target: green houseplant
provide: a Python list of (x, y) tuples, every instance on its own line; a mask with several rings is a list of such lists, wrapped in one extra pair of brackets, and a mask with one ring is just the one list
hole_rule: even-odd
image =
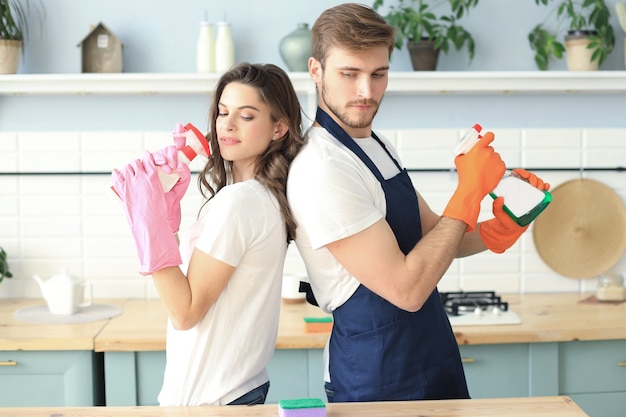
[[(626, 2), (619, 2), (615, 4), (615, 10), (617, 14), (619, 24), (624, 33), (626, 34)], [(626, 36), (624, 39), (624, 52), (625, 56), (624, 61), (625, 67), (626, 65)]]
[[(561, 59), (566, 51), (567, 41), (574, 41), (577, 37), (586, 40), (584, 49), (588, 49), (589, 61), (597, 66), (601, 65), (614, 48), (615, 38), (613, 27), (609, 22), (610, 12), (604, 0), (535, 0), (536, 5), (554, 6), (543, 22), (535, 26), (529, 34), (528, 38), (531, 48), (535, 53), (534, 59), (537, 66), (540, 70), (546, 70), (551, 58)], [(556, 12), (557, 28), (553, 31), (548, 30), (545, 25), (548, 18), (552, 17)], [(567, 32), (566, 46), (557, 39), (558, 33)], [(567, 29), (563, 29), (563, 25), (567, 25)]]
[(0, 0), (0, 73), (16, 73), (24, 42), (27, 37), (28, 31), (28, 22), (27, 18), (32, 11), (40, 12), (41, 3), (28, 0)]
[[(383, 17), (395, 30), (395, 47), (400, 50), (406, 44), (411, 54), (425, 45), (433, 50), (431, 58), (434, 61), (431, 66), (424, 66), (411, 57), (414, 70), (429, 69), (435, 69), (438, 55), (440, 50), (447, 54), (452, 46), (458, 51), (466, 46), (470, 61), (474, 58), (475, 44), (472, 35), (462, 26), (458, 24), (458, 20), (469, 13), (470, 9), (476, 6), (479, 0), (391, 0), (387, 12)], [(385, 4), (385, 0), (375, 0), (373, 6), (374, 10), (379, 11)], [(441, 14), (436, 13), (442, 6), (446, 6)]]
[(0, 248), (0, 284), (6, 276), (6, 278), (11, 278), (12, 276), (11, 272), (10, 272), (8, 263), (7, 258), (7, 254), (5, 250), (1, 247)]

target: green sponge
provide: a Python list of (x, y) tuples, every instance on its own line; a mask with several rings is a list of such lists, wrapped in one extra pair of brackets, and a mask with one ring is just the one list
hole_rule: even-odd
[(303, 399), (281, 400), (279, 402), (279, 417), (326, 417), (326, 410), (324, 402), (318, 398), (301, 398)]

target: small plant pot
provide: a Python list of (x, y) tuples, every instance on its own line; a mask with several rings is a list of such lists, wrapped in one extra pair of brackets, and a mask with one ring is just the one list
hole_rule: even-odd
[(569, 32), (565, 37), (565, 44), (567, 68), (571, 71), (593, 71), (598, 70), (599, 65), (598, 60), (592, 61), (591, 58), (594, 52), (594, 49), (589, 49), (588, 46), (591, 41), (587, 38), (591, 33), (587, 31), (577, 31), (573, 32)]
[(407, 45), (409, 52), (413, 69), (416, 71), (431, 71), (436, 69), (440, 50), (434, 48), (434, 41), (421, 40), (416, 42), (408, 41)]
[(0, 39), (0, 74), (16, 74), (17, 72), (20, 60), (23, 42), (21, 41)]

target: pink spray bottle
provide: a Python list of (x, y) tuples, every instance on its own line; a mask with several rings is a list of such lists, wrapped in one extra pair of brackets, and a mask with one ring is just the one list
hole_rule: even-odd
[[(178, 150), (178, 160), (188, 165), (193, 160), (199, 155), (208, 159), (211, 153), (207, 139), (193, 124), (189, 123), (183, 126), (181, 123), (177, 123), (173, 132), (174, 144)], [(178, 173), (174, 172), (168, 174), (159, 169), (158, 173), (161, 184), (165, 192), (170, 191), (179, 179)], [(120, 198), (113, 186), (109, 186), (109, 190), (118, 198)]]
[[(201, 155), (205, 158), (209, 157), (211, 153), (207, 140), (203, 134), (192, 124), (188, 123), (184, 126), (178, 122), (173, 133), (174, 143), (178, 151), (178, 160), (188, 165), (196, 156)], [(170, 191), (177, 182), (179, 178), (176, 172), (168, 174), (159, 169), (159, 178), (165, 192)]]

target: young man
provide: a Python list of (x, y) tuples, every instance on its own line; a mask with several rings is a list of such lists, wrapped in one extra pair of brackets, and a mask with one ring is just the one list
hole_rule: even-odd
[[(333, 330), (325, 351), (325, 382), (329, 402), (469, 398), (457, 343), (435, 287), (455, 257), (471, 255), (485, 250), (503, 251), (514, 243), (525, 229), (518, 226), (502, 211), (503, 198), (497, 199), (494, 207), (495, 219), (477, 225), (481, 201), (500, 182), (506, 167), (491, 145), (495, 135), (488, 133), (467, 153), (454, 159), (458, 174), (458, 185), (442, 216), (433, 212), (414, 188), (395, 151), (388, 141), (372, 132), (371, 126), (388, 84), (389, 60), (393, 49), (394, 31), (381, 16), (367, 6), (348, 3), (325, 10), (312, 27), (313, 50), (308, 69), (318, 91), (318, 109), (315, 123), (308, 133), (308, 142), (292, 164), (288, 178), (288, 199), (297, 223), (296, 243), (305, 262), (314, 296), (322, 309), (333, 314)], [(534, 175), (523, 171), (541, 189), (547, 186)]]

